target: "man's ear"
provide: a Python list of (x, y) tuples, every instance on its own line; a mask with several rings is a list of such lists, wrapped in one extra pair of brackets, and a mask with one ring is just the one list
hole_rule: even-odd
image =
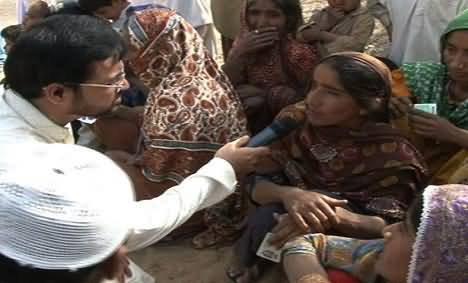
[(42, 91), (44, 96), (47, 100), (53, 104), (59, 104), (63, 103), (65, 99), (64, 95), (66, 90), (65, 86), (62, 84), (56, 83), (52, 83), (42, 88)]

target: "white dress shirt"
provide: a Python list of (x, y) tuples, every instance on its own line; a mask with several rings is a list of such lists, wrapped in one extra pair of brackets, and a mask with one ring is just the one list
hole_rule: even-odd
[[(149, 200), (135, 202), (133, 210), (128, 212), (132, 218), (132, 225), (127, 242), (128, 250), (133, 251), (144, 248), (156, 242), (183, 223), (198, 210), (208, 207), (222, 200), (234, 191), (236, 186), (236, 175), (230, 163), (220, 158), (214, 158), (194, 174), (185, 179), (182, 183), (169, 189), (159, 197)], [(6, 90), (0, 97), (0, 149), (5, 145), (24, 142), (55, 143), (73, 143), (73, 136), (70, 129), (56, 124), (49, 119), (29, 102), (11, 90)]]
[(73, 144), (74, 140), (70, 125), (64, 127), (53, 122), (32, 104), (10, 89), (5, 89), (0, 95), (0, 144), (12, 144), (24, 142), (58, 143)]

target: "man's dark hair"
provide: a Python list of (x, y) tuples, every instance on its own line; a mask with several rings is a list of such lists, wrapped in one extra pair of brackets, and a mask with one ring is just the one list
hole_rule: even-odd
[(99, 8), (112, 5), (112, 0), (79, 0), (78, 2), (81, 9), (89, 13), (92, 13), (99, 9)]
[(77, 283), (98, 282), (105, 278), (101, 272), (95, 272), (100, 265), (96, 265), (72, 271), (68, 270), (50, 270), (38, 269), (28, 266), (24, 266), (11, 259), (0, 254), (0, 275), (1, 273), (0, 282), (3, 283), (62, 283)]
[(15, 42), (18, 38), (23, 30), (21, 23), (16, 25), (12, 25), (8, 26), (1, 30), (0, 34), (3, 38), (13, 42)]
[(79, 15), (56, 15), (43, 20), (21, 35), (9, 53), (5, 65), (5, 77), (6, 87), (14, 90), (26, 99), (32, 99), (40, 96), (42, 88), (52, 83), (81, 83), (94, 74), (91, 68), (92, 63), (110, 58), (120, 59), (126, 54), (126, 46), (120, 35), (114, 31), (109, 23), (97, 17)]

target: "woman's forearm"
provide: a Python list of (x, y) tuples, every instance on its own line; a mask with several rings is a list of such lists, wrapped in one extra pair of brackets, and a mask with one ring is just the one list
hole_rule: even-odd
[(293, 187), (283, 186), (267, 181), (259, 181), (256, 185), (251, 197), (256, 202), (260, 204), (264, 204), (278, 202), (283, 202), (284, 196), (287, 192), (297, 188)]
[(336, 207), (336, 213), (338, 217), (339, 222), (334, 228), (344, 236), (348, 237), (359, 238), (363, 239), (366, 238), (376, 238), (382, 236), (382, 231), (386, 224), (385, 220), (377, 216), (373, 216), (365, 215), (354, 213), (346, 209), (340, 207)]
[(291, 254), (293, 255), (286, 256), (283, 260), (284, 269), (288, 278), (289, 282), (298, 283), (329, 283), (328, 276), (316, 255), (304, 254)]
[(457, 127), (453, 133), (449, 138), (448, 140), (453, 143), (463, 148), (468, 150), (468, 131)]

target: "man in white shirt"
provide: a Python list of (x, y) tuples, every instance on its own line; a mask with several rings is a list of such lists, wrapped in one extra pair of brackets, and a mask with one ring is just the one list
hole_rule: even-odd
[[(104, 278), (121, 277), (126, 266), (126, 251), (141, 247), (150, 242), (148, 232), (154, 233), (153, 240), (185, 219), (198, 207), (202, 208), (214, 204), (232, 191), (236, 182), (235, 175), (228, 162), (220, 158), (216, 158), (178, 186), (173, 188), (161, 197), (143, 202), (136, 202), (132, 184), (126, 173), (107, 157), (96, 151), (76, 145), (36, 143), (6, 145), (8, 152), (3, 152), (0, 162), (0, 271), (2, 283), (34, 282), (39, 283), (62, 283), (66, 282), (87, 283), (98, 283)], [(132, 282), (141, 283), (145, 281), (138, 274), (131, 274)], [(193, 186), (193, 194), (185, 194), (186, 186)]]
[(462, 11), (468, 8), (468, 0), (369, 0), (370, 11), (376, 14), (381, 14), (381, 10), (384, 6), (388, 11), (392, 24), (392, 40), (389, 58), (397, 64), (418, 62), (425, 61), (440, 62), (440, 49), (439, 40), (449, 21)]
[[(7, 90), (0, 97), (0, 153), (4, 162), (13, 144), (44, 143), (59, 143), (74, 144), (73, 136), (68, 126), (71, 121), (83, 116), (96, 117), (109, 114), (118, 107), (120, 98), (119, 91), (127, 86), (122, 60), (125, 53), (125, 46), (119, 34), (109, 25), (101, 19), (87, 16), (67, 16), (52, 17), (35, 25), (19, 39), (11, 51), (5, 65)], [(170, 189), (161, 196), (151, 200), (137, 202), (132, 225), (133, 232), (126, 241), (129, 250), (141, 249), (156, 242), (185, 221), (196, 211), (218, 202), (234, 191), (237, 179), (254, 170), (258, 160), (269, 153), (266, 148), (241, 148), (246, 142), (246, 137), (223, 146), (211, 161), (194, 174), (177, 186)], [(12, 158), (18, 158), (13, 155), (8, 155)]]

